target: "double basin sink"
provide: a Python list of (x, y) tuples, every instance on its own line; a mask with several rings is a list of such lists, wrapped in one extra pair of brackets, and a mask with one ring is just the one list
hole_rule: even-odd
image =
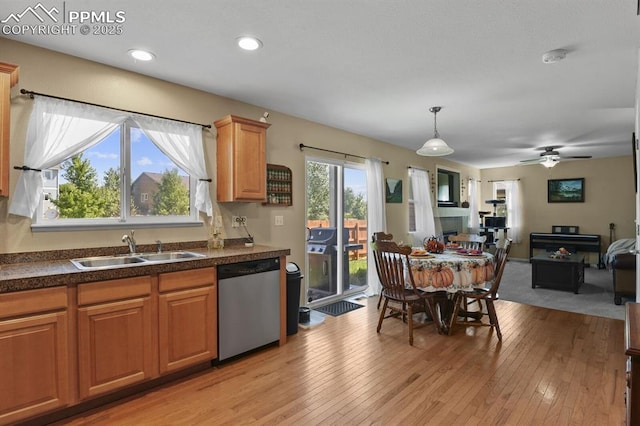
[(70, 262), (80, 270), (96, 270), (116, 268), (138, 265), (170, 262), (188, 259), (205, 257), (205, 255), (187, 251), (170, 251), (172, 252), (146, 253), (109, 256), (102, 256), (72, 259)]

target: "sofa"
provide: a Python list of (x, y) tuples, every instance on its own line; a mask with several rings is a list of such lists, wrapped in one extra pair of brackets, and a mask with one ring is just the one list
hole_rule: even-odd
[(622, 297), (635, 298), (636, 296), (636, 255), (631, 253), (617, 253), (612, 263), (614, 295), (614, 303), (619, 306), (622, 302)]

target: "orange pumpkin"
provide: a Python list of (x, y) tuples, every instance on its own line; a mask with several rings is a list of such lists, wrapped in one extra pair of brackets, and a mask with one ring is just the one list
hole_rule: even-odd
[(446, 287), (452, 284), (454, 279), (454, 273), (450, 268), (441, 266), (431, 269), (430, 279), (430, 283), (433, 287), (438, 288)]
[(473, 284), (477, 284), (486, 282), (485, 278), (484, 267), (480, 265), (476, 264), (474, 264), (471, 268), (471, 280)]
[(423, 242), (423, 245), (426, 250), (430, 253), (441, 253), (443, 252), (445, 247), (444, 243), (440, 242), (435, 236), (430, 238), (425, 242)]

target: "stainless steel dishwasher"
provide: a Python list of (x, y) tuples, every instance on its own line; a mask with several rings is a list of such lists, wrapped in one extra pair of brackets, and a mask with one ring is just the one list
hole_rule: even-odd
[(278, 258), (273, 258), (218, 266), (218, 360), (223, 360), (280, 340), (280, 263)]

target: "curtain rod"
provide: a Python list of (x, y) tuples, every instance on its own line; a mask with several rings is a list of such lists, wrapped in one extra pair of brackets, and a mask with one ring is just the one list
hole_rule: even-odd
[(128, 110), (107, 106), (88, 102), (45, 94), (27, 90), (22, 88), (20, 91), (21, 94), (29, 95), (30, 98), (33, 99), (35, 95), (43, 96), (60, 100), (69, 101), (83, 104), (105, 108), (130, 113), (137, 114), (163, 119), (200, 126), (204, 128), (210, 128), (213, 126), (171, 118), (155, 115)]
[[(307, 148), (321, 151), (333, 153), (342, 155), (347, 156), (364, 159), (366, 160), (368, 158), (362, 156), (350, 154), (342, 152), (319, 148), (306, 145), (302, 144), (299, 144), (299, 148), (302, 152), (304, 148)], [(390, 161), (385, 161), (381, 160), (381, 162), (388, 165)]]
[(488, 180), (487, 182), (491, 183), (496, 182), (513, 181), (518, 181), (522, 180), (519, 178), (515, 178), (517, 179), (510, 179), (494, 180)]
[(417, 167), (411, 166), (406, 167), (409, 169), (414, 169), (424, 171), (428, 173), (430, 173), (430, 170)]

